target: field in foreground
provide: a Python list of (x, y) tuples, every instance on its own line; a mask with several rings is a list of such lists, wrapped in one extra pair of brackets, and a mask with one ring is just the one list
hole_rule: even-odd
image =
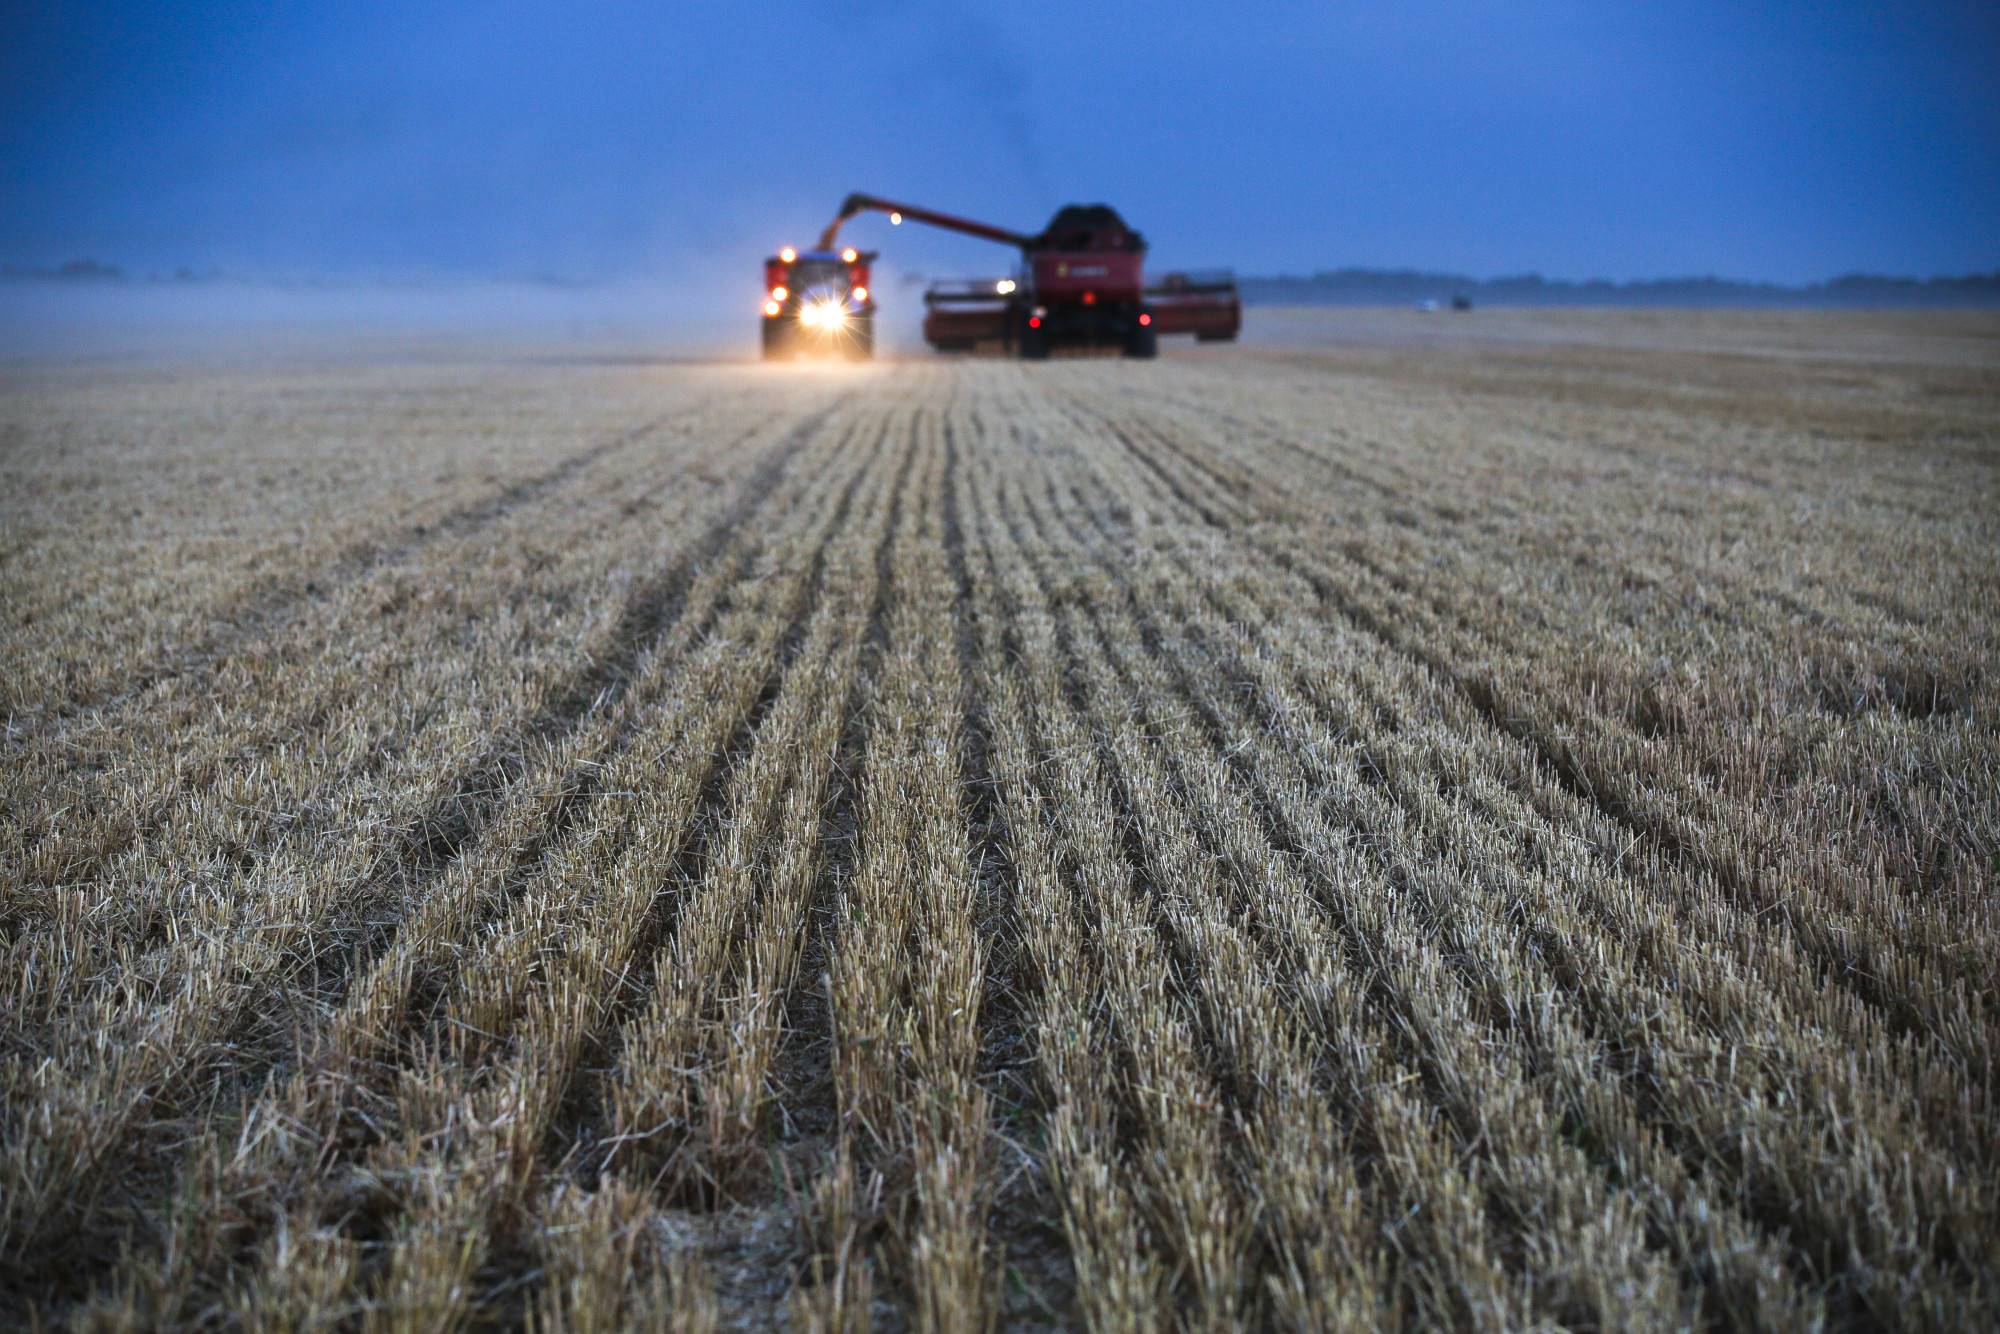
[(14, 369), (0, 383), (5, 796), (0, 849), (0, 1320), (449, 1328), (461, 1323), (912, 1326), (1992, 1327), (2000, 1303), (2000, 322), (1965, 318), (1650, 315), (1422, 346), (1443, 325), (1291, 315), (1295, 346), (1175, 352), (1157, 364), (934, 362), (798, 369), (554, 358)]

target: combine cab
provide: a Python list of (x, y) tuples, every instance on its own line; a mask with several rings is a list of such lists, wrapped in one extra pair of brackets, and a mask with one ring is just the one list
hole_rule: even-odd
[(1040, 233), (1025, 234), (855, 193), (820, 238), (821, 253), (831, 251), (843, 222), (865, 210), (884, 212), (898, 225), (904, 218), (1014, 246), (1023, 258), (1015, 276), (976, 283), (939, 285), (926, 292), (925, 338), (938, 350), (955, 351), (994, 341), (1028, 359), (1044, 358), (1056, 347), (1110, 347), (1140, 359), (1156, 356), (1159, 334), (1188, 332), (1205, 341), (1234, 338), (1240, 327), (1240, 305), (1233, 280), (1225, 276), (1170, 275), (1160, 287), (1147, 288), (1143, 275), (1146, 241), (1105, 205), (1071, 205), (1060, 209)]
[(877, 254), (849, 249), (798, 252), (788, 247), (765, 261), (765, 298), (761, 328), (763, 357), (772, 360), (803, 351), (865, 360), (873, 355), (875, 304), (869, 291), (870, 267)]

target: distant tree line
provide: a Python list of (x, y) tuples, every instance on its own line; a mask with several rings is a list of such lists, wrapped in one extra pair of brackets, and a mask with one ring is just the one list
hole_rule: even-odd
[(26, 281), (45, 281), (112, 284), (134, 281), (157, 282), (161, 281), (190, 282), (215, 281), (224, 275), (215, 269), (199, 271), (186, 266), (179, 267), (170, 276), (152, 272), (141, 278), (129, 274), (118, 265), (91, 258), (70, 259), (54, 267), (40, 267), (11, 264), (0, 265), (0, 279)]
[(1805, 285), (1736, 281), (1711, 276), (1630, 281), (1549, 279), (1533, 273), (1480, 280), (1466, 275), (1403, 269), (1340, 268), (1320, 271), (1308, 276), (1284, 275), (1241, 278), (1239, 287), (1246, 302), (1273, 305), (1392, 305), (1435, 301), (1443, 305), (1460, 296), (1476, 304), (1593, 306), (2000, 307), (2000, 272), (1922, 279), (1856, 273)]

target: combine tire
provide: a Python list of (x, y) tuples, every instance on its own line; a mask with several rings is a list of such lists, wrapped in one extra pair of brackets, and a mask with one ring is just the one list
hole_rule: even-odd
[(1158, 343), (1157, 331), (1150, 327), (1137, 327), (1130, 334), (1124, 352), (1125, 357), (1140, 359), (1151, 359), (1157, 357)]
[(1048, 338), (1044, 330), (1022, 328), (1017, 345), (1020, 358), (1024, 360), (1045, 360), (1049, 358), (1050, 347)]

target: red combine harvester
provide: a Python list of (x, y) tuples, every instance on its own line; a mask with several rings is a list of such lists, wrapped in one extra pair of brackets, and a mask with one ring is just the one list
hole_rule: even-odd
[(926, 294), (925, 338), (935, 349), (965, 351), (982, 342), (997, 342), (1029, 359), (1045, 358), (1057, 346), (1117, 347), (1130, 357), (1155, 357), (1160, 333), (1194, 333), (1202, 342), (1234, 339), (1241, 326), (1241, 308), (1234, 280), (1226, 274), (1171, 274), (1151, 288), (1144, 281), (1145, 241), (1108, 205), (1068, 205), (1059, 210), (1040, 234), (1025, 234), (859, 193), (850, 195), (818, 241), (820, 254), (832, 251), (843, 223), (865, 210), (887, 213), (896, 225), (907, 219), (1017, 247), (1024, 261), (1016, 276), (975, 283), (934, 285)]

